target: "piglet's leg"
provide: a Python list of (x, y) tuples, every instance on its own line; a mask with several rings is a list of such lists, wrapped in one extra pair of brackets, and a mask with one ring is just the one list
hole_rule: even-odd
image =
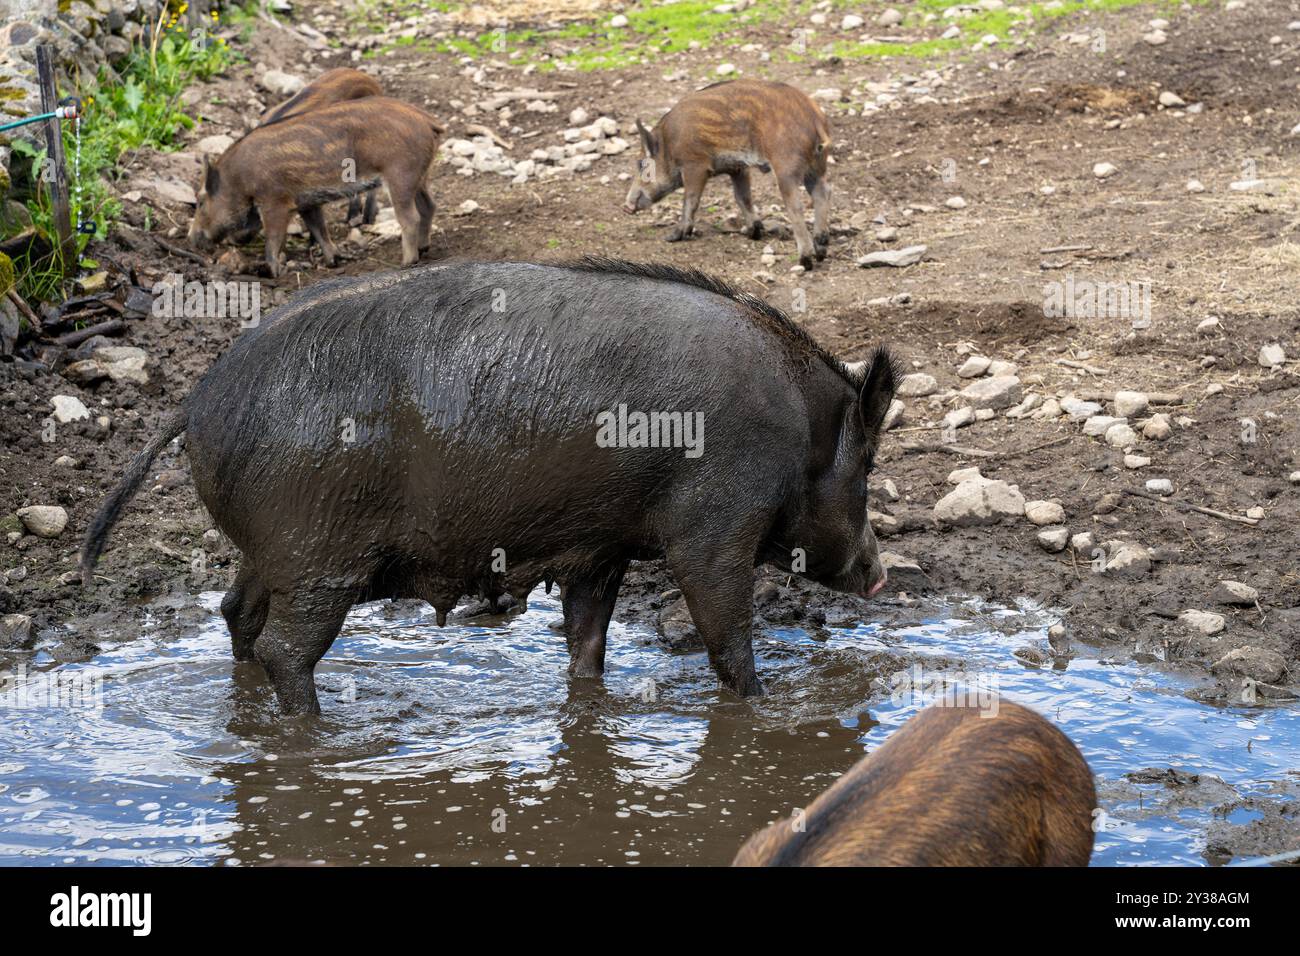
[(813, 239), (816, 257), (819, 261), (825, 258), (828, 250), (830, 234), (829, 229), (830, 187), (824, 175), (818, 176), (811, 174), (804, 182), (813, 200), (814, 216)]
[(299, 212), (311, 235), (321, 249), (325, 264), (330, 267), (335, 265), (337, 258), (337, 250), (331, 242), (321, 206), (316, 206), (301, 208)]
[(278, 277), (281, 271), (280, 258), (287, 235), (288, 226), (295, 207), (291, 202), (273, 202), (259, 208), (265, 232), (265, 258), (272, 277)]
[(805, 220), (805, 207), (800, 193), (801, 183), (787, 176), (778, 176), (778, 184), (796, 242), (801, 265), (808, 270), (813, 269), (814, 245)]
[(695, 217), (708, 176), (707, 168), (700, 167), (687, 169), (683, 171), (684, 197), (680, 224), (667, 237), (667, 241), (672, 242), (688, 239), (693, 233)]
[(750, 238), (756, 240), (761, 239), (763, 235), (763, 225), (753, 206), (751, 192), (751, 180), (748, 168), (744, 168), (731, 174), (734, 197), (745, 220), (745, 234)]

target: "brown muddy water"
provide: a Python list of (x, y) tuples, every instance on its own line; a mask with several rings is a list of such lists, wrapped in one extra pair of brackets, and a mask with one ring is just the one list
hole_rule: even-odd
[(945, 687), (998, 692), (1047, 714), (1080, 746), (1097, 776), (1104, 814), (1094, 865), (1202, 864), (1210, 807), (1162, 799), (1163, 785), (1125, 779), (1128, 772), (1168, 767), (1222, 778), (1226, 795), (1278, 799), (1274, 785), (1300, 764), (1300, 711), (1293, 706), (1214, 707), (1187, 696), (1195, 685), (1158, 664), (1109, 663), (1084, 647), (1066, 666), (1027, 667), (1011, 651), (1042, 638), (1055, 616), (1029, 606), (997, 608), (966, 600), (922, 608), (898, 624), (832, 629), (824, 640), (790, 629), (755, 640), (766, 697), (747, 702), (721, 695), (703, 653), (671, 654), (646, 630), (613, 624), (604, 682), (569, 680), (558, 598), (537, 591), (526, 615), (440, 629), (421, 602), (383, 602), (356, 608), (317, 674), (325, 716), (308, 725), (280, 722), (259, 667), (233, 664), (215, 591), (200, 596), (208, 622), (181, 640), (140, 639), (106, 647), (92, 662), (60, 665), (40, 654), (23, 665), (0, 661), (0, 865), (255, 865), (273, 861), (384, 865), (643, 865), (728, 863), (747, 835), (802, 806)]

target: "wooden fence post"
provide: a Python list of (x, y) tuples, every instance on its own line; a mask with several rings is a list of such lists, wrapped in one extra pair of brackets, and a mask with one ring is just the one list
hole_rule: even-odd
[[(52, 118), (44, 122), (47, 151), (47, 162), (51, 164), (52, 177), (49, 182), (55, 229), (62, 258), (62, 267), (65, 274), (76, 270), (76, 244), (73, 230), (60, 119)], [(51, 49), (47, 44), (37, 46), (36, 59), (42, 112), (53, 112), (57, 106), (57, 96), (55, 84), (55, 73)]]

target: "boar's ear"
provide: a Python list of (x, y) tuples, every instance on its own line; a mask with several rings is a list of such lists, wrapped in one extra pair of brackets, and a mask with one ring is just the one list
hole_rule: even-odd
[(881, 346), (875, 350), (863, 380), (858, 399), (859, 421), (863, 437), (869, 450), (876, 447), (883, 422), (895, 395), (898, 375), (893, 358), (887, 348)]
[(205, 154), (203, 160), (203, 168), (204, 190), (210, 197), (215, 194), (219, 185), (219, 176), (217, 168), (211, 165), (209, 157)]
[(638, 117), (635, 121), (637, 128), (647, 155), (654, 155), (655, 151), (655, 141), (653, 133), (646, 128)]

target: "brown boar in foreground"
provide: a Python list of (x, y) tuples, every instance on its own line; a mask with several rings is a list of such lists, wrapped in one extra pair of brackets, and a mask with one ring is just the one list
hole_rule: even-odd
[[(666, 239), (676, 241), (690, 238), (704, 186), (713, 175), (730, 175), (735, 198), (745, 219), (746, 234), (757, 240), (764, 234), (761, 220), (752, 204), (750, 169), (774, 172), (796, 240), (801, 264), (811, 270), (814, 258), (824, 260), (828, 248), (830, 188), (826, 179), (831, 138), (828, 123), (821, 109), (802, 91), (783, 83), (745, 79), (715, 84), (683, 97), (650, 132), (637, 120), (642, 146), (637, 172), (623, 208), (631, 215), (645, 209), (680, 187), (685, 190), (681, 221)], [(808, 234), (800, 188), (807, 188), (814, 204), (814, 233)]]
[(1028, 709), (1001, 699), (995, 708), (935, 705), (911, 719), (876, 750), (861, 760), (807, 808), (798, 833), (791, 817), (777, 822), (747, 840), (733, 861), (738, 866), (1085, 866), (1093, 848), (1092, 812), (1097, 802), (1091, 771), (1075, 745), (1048, 720)]
[(412, 265), (428, 246), (434, 203), (425, 185), (444, 126), (421, 109), (388, 97), (368, 97), (332, 105), (257, 128), (238, 141), (213, 165), (206, 161), (198, 206), (188, 234), (192, 242), (206, 246), (244, 227), (259, 213), (266, 232), (266, 258), (272, 277), (280, 273), (279, 259), (292, 213), (298, 211), (323, 253), (327, 265), (333, 265), (337, 255), (324, 224), (320, 203), (362, 192), (375, 177), (383, 179), (402, 231), (402, 265)]
[[(262, 126), (341, 102), (372, 96), (381, 96), (385, 93), (378, 81), (364, 72), (344, 67), (326, 71), (287, 100), (264, 113), (258, 126)], [(353, 223), (360, 215), (362, 224), (370, 224), (375, 221), (377, 210), (376, 189), (366, 191), (364, 212), (358, 196), (351, 197), (346, 220)]]

